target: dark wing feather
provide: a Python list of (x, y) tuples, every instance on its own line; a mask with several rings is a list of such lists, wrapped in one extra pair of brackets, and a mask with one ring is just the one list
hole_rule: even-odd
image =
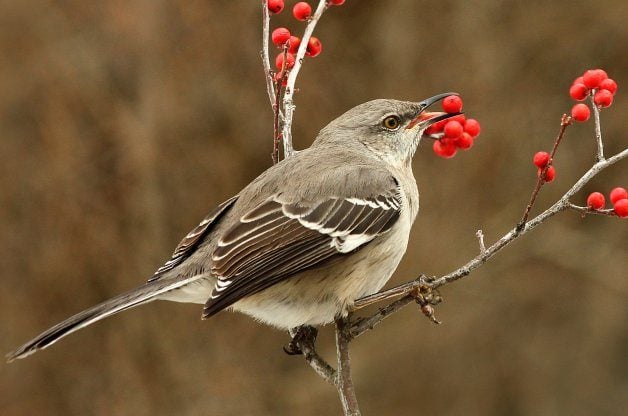
[(244, 298), (267, 288), (301, 271), (326, 264), (336, 257), (352, 253), (391, 228), (398, 218), (401, 210), (401, 198), (397, 182), (392, 179), (390, 188), (382, 190), (380, 194), (367, 198), (328, 198), (312, 203), (285, 203), (274, 197), (268, 199), (247, 213), (221, 237), (212, 255), (212, 271), (218, 278), (213, 294), (206, 304), (203, 316), (208, 317)]
[(195, 249), (202, 240), (202, 237), (206, 235), (213, 227), (213, 226), (222, 216), (234, 204), (238, 197), (238, 194), (219, 205), (213, 210), (191, 231), (184, 237), (175, 249), (171, 259), (166, 262), (162, 267), (160, 267), (148, 281), (153, 281), (158, 279), (166, 272), (171, 270), (175, 267), (180, 264), (193, 253)]

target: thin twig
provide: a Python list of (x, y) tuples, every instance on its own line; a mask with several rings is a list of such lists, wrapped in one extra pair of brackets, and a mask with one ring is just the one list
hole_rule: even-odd
[(531, 210), (535, 202), (541, 188), (546, 182), (545, 180), (546, 174), (550, 167), (552, 166), (556, 151), (563, 137), (567, 127), (571, 124), (572, 120), (570, 116), (563, 114), (559, 131), (551, 152), (548, 164), (539, 173), (537, 181), (523, 215), (516, 228), (519, 232), (524, 227), (528, 219)]
[(594, 92), (592, 91), (590, 95), (591, 104), (593, 109), (595, 130), (595, 135), (597, 146), (597, 150), (596, 161), (599, 162), (604, 160), (604, 149), (602, 136), (601, 132), (600, 113), (599, 109), (594, 100)]
[(315, 12), (309, 21), (304, 31), (301, 42), (295, 58), (295, 64), (289, 74), (283, 98), (283, 110), (284, 114), (283, 129), (283, 134), (282, 134), (284, 150), (284, 157), (290, 157), (295, 153), (292, 142), (291, 127), (295, 107), (293, 103), (293, 96), (295, 89), (295, 83), (299, 72), (307, 49), (307, 45), (317, 23), (324, 12), (328, 8), (327, 0), (320, 0)]
[(274, 137), (273, 142), (273, 149), (272, 156), (273, 164), (277, 164), (279, 160), (279, 145), (282, 139), (282, 133), (280, 130), (280, 108), (282, 85), (285, 83), (288, 71), (287, 62), (288, 45), (287, 43), (283, 45), (282, 57), (283, 55), (282, 66), (279, 75), (275, 80), (275, 92), (276, 90), (275, 102), (273, 106), (273, 111), (274, 115), (273, 122)]
[(594, 210), (590, 208), (576, 205), (572, 203), (568, 203), (568, 208), (572, 210), (580, 212), (583, 216), (590, 215), (599, 215), (606, 216), (617, 217), (617, 215), (613, 209), (608, 209)]
[(262, 0), (262, 49), (261, 54), (266, 84), (267, 92), (270, 102), (271, 107), (275, 113), (277, 111), (275, 107), (276, 95), (273, 83), (273, 73), (271, 69), (269, 53), (270, 23), (270, 14), (268, 8), (268, 0)]
[(477, 237), (480, 249), (480, 252), (481, 254), (485, 252), (486, 250), (486, 248), (484, 240), (484, 235), (482, 230), (480, 228), (476, 233), (476, 237)]
[(336, 384), (345, 416), (360, 416), (360, 412), (351, 374), (349, 347), (350, 338), (346, 335), (347, 329), (350, 325), (350, 315), (345, 318), (341, 317), (336, 319), (336, 328), (335, 333), (338, 364), (337, 367), (337, 382)]

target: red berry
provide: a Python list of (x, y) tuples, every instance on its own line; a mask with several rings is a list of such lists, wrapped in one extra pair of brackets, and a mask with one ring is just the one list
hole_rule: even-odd
[(467, 119), (464, 124), (464, 131), (471, 135), (471, 136), (475, 138), (476, 137), (480, 134), (481, 129), (480, 124), (476, 119)]
[(462, 108), (463, 104), (462, 99), (458, 96), (454, 95), (450, 95), (445, 98), (442, 102), (442, 107), (445, 112), (449, 113), (453, 113), (460, 112)]
[(464, 150), (468, 149), (473, 146), (474, 142), (474, 138), (468, 133), (464, 131), (461, 135), (454, 140), (454, 145), (459, 148)]
[(450, 120), (446, 119), (437, 122), (433, 124), (426, 129), (426, 134), (432, 134), (444, 132), (443, 131), (445, 124)]
[(456, 138), (460, 136), (463, 132), (463, 128), (462, 124), (457, 121), (453, 121), (449, 120), (448, 121), (445, 125), (443, 130), (444, 134), (445, 137), (450, 138)]
[(308, 20), (311, 15), (312, 10), (310, 5), (306, 2), (299, 2), (294, 5), (293, 10), (293, 16), (298, 20), (304, 21)]
[(466, 118), (464, 114), (458, 114), (458, 115), (451, 117), (447, 118), (446, 121), (457, 121), (464, 126), (466, 121)]
[(604, 195), (599, 192), (593, 192), (588, 196), (587, 201), (587, 207), (593, 210), (599, 210), (604, 208), (605, 204), (605, 199)]
[(573, 119), (580, 122), (584, 122), (588, 120), (590, 116), (590, 110), (588, 106), (584, 104), (580, 103), (573, 106), (571, 112)]
[(624, 198), (617, 201), (614, 205), (614, 211), (619, 217), (624, 218), (628, 217), (628, 198)]
[(617, 92), (617, 86), (616, 82), (612, 79), (608, 78), (602, 81), (599, 86), (600, 89), (604, 89), (610, 91), (613, 95)]
[[(293, 55), (291, 53), (287, 53), (286, 56), (286, 68), (288, 69), (293, 67), (295, 63), (295, 59)], [(278, 54), (275, 61), (276, 67), (279, 71), (281, 71), (283, 67), (283, 53), (279, 53), (281, 54)]]
[(572, 83), (572, 85), (578, 83), (584, 84), (583, 77), (581, 76), (579, 77), (577, 77)]
[(594, 69), (599, 75), (601, 78), (603, 80), (608, 78), (608, 75), (605, 70), (601, 69), (597, 68), (599, 69)]
[(583, 75), (583, 82), (586, 87), (590, 89), (597, 88), (602, 80), (605, 79), (604, 74), (606, 74), (599, 71), (601, 70), (587, 70)]
[(594, 100), (595, 104), (596, 104), (603, 108), (608, 107), (612, 104), (613, 100), (613, 96), (611, 92), (607, 90), (603, 89), (599, 89), (595, 94), (594, 96)]
[(300, 45), (301, 41), (302, 40), (298, 37), (294, 36), (290, 36), (289, 41), (289, 47), (288, 52), (294, 54), (296, 54)]
[(619, 200), (628, 198), (628, 192), (625, 188), (619, 187), (615, 187), (617, 188), (612, 189), (610, 193), (610, 200), (612, 204), (614, 204)]
[[(547, 171), (543, 179), (548, 183), (553, 181), (555, 177), (556, 172), (554, 166), (549, 166)], [(543, 169), (539, 168), (537, 172), (537, 176), (541, 175)]]
[(277, 46), (282, 46), (290, 39), (291, 35), (288, 29), (284, 27), (281, 27), (274, 30), (273, 31), (271, 35), (272, 42)]
[(585, 100), (587, 96), (589, 91), (587, 87), (584, 84), (580, 83), (576, 83), (571, 86), (571, 87), (569, 91), (570, 96), (575, 100), (580, 101)]
[(328, 0), (328, 4), (338, 6), (344, 4), (345, 0)]
[(284, 0), (268, 0), (268, 8), (270, 12), (275, 14), (279, 13), (283, 10), (284, 6)]
[(309, 41), (308, 42), (306, 51), (306, 55), (313, 57), (314, 57), (320, 54), (322, 50), (322, 44), (318, 38), (314, 37), (310, 37)]
[(450, 141), (445, 141), (435, 140), (433, 146), (433, 151), (439, 156), (443, 158), (451, 158), (455, 155), (457, 150), (455, 145)]
[(534, 165), (538, 167), (539, 168), (543, 168), (549, 163), (550, 159), (550, 154), (546, 152), (542, 151), (540, 151), (534, 154), (533, 161)]
[(443, 130), (438, 128), (440, 127), (436, 125), (439, 123), (435, 123), (435, 124), (429, 126), (424, 132), (424, 134), (429, 136), (430, 135), (438, 134), (439, 133)]

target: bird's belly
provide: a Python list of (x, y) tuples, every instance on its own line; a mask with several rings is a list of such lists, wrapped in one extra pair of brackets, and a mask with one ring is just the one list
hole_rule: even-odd
[[(407, 233), (400, 232), (392, 228), (391, 233), (380, 241), (374, 241), (362, 249), (328, 267), (305, 271), (260, 292), (243, 299), (233, 305), (233, 309), (251, 316), (260, 321), (282, 329), (288, 329), (303, 325), (322, 325), (332, 322), (337, 316), (346, 314), (349, 306), (353, 304), (356, 299), (379, 291), (389, 279), (398, 265), (406, 249), (408, 237)], [(401, 231), (406, 227), (400, 227)]]

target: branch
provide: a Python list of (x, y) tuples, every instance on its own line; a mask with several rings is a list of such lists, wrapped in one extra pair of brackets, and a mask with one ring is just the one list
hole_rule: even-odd
[(291, 127), (295, 106), (293, 103), (293, 96), (295, 89), (295, 82), (303, 62), (309, 40), (318, 21), (328, 6), (326, 0), (320, 0), (315, 12), (309, 21), (305, 29), (295, 60), (295, 65), (290, 71), (287, 82), (283, 99), (283, 109), (284, 113), (283, 124), (283, 135), (284, 157), (290, 157), (295, 153), (292, 142)]
[(340, 317), (336, 319), (336, 331), (335, 329), (338, 365), (337, 378), (337, 388), (345, 416), (360, 416), (360, 412), (351, 374), (349, 350), (349, 343), (351, 339), (347, 334), (347, 329), (350, 328), (350, 315), (345, 318)]
[[(306, 361), (319, 376), (332, 385), (337, 387), (337, 371), (321, 357), (316, 350), (315, 345), (315, 337), (310, 339), (306, 338), (300, 339), (298, 342), (298, 347)], [(291, 330), (290, 335), (294, 337), (298, 331)]]
[(590, 208), (576, 205), (569, 202), (568, 207), (569, 209), (580, 212), (583, 217), (587, 215), (613, 216), (617, 217), (617, 215), (613, 209), (608, 209), (594, 210)]
[(275, 87), (274, 91), (276, 91), (275, 101), (273, 105), (273, 111), (274, 115), (273, 122), (273, 147), (272, 158), (273, 164), (277, 164), (279, 161), (279, 145), (282, 139), (282, 134), (280, 131), (280, 123), (281, 111), (280, 104), (282, 85), (285, 83), (288, 71), (287, 66), (287, 60), (288, 44), (284, 44), (282, 54), (283, 57), (281, 69), (275, 81)]
[(552, 164), (558, 147), (565, 133), (566, 129), (572, 122), (572, 118), (564, 114), (563, 114), (559, 131), (551, 152), (548, 164), (543, 168), (538, 176), (537, 182), (533, 191), (529, 202), (526, 207), (524, 214), (517, 226), (517, 230), (521, 230), (527, 221), (530, 212), (534, 204), (542, 186), (546, 183), (545, 177), (547, 172)]
[(271, 107), (275, 113), (275, 90), (273, 84), (273, 73), (271, 69), (269, 53), (270, 21), (270, 16), (268, 8), (268, 0), (262, 0), (262, 49), (261, 54), (266, 84), (267, 92), (270, 102)]
[(567, 209), (581, 208), (572, 204), (568, 201), (579, 191), (595, 176), (603, 170), (623, 159), (628, 158), (628, 148), (611, 157), (596, 163), (555, 203), (549, 208), (525, 224), (521, 230), (515, 227), (480, 254), (464, 265), (449, 274), (434, 279), (426, 280), (423, 275), (415, 280), (377, 294), (368, 296), (357, 300), (355, 305), (361, 305), (376, 297), (380, 300), (406, 293), (406, 295), (383, 308), (371, 317), (359, 319), (350, 329), (351, 338), (354, 338), (377, 325), (384, 319), (416, 299), (415, 295), (410, 292), (418, 287), (425, 287), (431, 289), (436, 289), (466, 276), (487, 261), (502, 249), (518, 238), (524, 235), (556, 214)]
[(601, 132), (600, 113), (599, 108), (594, 101), (594, 94), (592, 91), (590, 95), (591, 104), (593, 109), (595, 129), (595, 135), (597, 146), (597, 150), (596, 161), (599, 162), (604, 160), (604, 149), (602, 136)]

